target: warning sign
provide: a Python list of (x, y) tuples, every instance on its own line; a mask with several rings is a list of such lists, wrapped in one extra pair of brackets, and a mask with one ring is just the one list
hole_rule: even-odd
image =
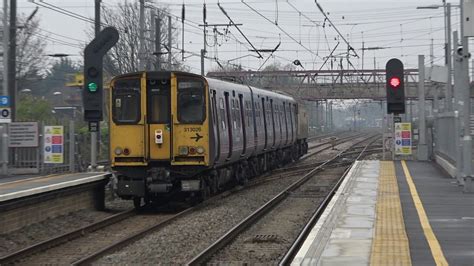
[(44, 126), (44, 163), (60, 164), (64, 162), (64, 131), (63, 126)]
[(411, 127), (411, 123), (395, 123), (395, 154), (398, 155), (411, 155), (412, 153), (412, 142), (411, 135), (412, 137)]

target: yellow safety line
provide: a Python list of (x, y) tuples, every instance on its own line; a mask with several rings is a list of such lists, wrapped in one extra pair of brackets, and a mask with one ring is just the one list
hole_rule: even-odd
[(408, 237), (406, 233), (398, 187), (394, 164), (390, 161), (381, 162), (379, 183), (378, 187), (376, 211), (376, 218), (375, 235), (372, 244), (371, 265), (411, 265), (411, 261)]
[(405, 161), (401, 161), (402, 165), (406, 178), (411, 194), (414, 204), (416, 208), (423, 231), (426, 238), (428, 242), (433, 257), (435, 261), (436, 265), (449, 265), (444, 255), (440, 245), (430, 225), (429, 221), (418, 193)]

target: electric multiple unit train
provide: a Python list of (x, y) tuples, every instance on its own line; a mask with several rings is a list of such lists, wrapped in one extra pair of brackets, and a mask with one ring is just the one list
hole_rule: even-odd
[(121, 75), (114, 78), (111, 83), (110, 98), (110, 142), (111, 162), (117, 182), (116, 191), (121, 198), (134, 200), (136, 208), (144, 203), (157, 203), (171, 197), (190, 198), (204, 198), (237, 183), (244, 183), (250, 178), (283, 164), (297, 159), (307, 152), (307, 138), (308, 132), (307, 117), (303, 107), (291, 97), (280, 93), (183, 72), (158, 71), (160, 72), (140, 72)]

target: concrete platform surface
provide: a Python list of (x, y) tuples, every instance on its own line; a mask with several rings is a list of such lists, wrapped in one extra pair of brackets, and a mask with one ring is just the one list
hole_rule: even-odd
[(64, 188), (88, 183), (106, 179), (110, 177), (112, 173), (102, 172), (89, 172), (87, 173), (78, 173), (62, 174), (42, 176), (25, 176), (5, 178), (0, 182), (0, 202), (33, 195)]
[(474, 194), (465, 194), (452, 178), (431, 162), (358, 161), (352, 168), (320, 219), (314, 227), (294, 259), (291, 265), (470, 265), (474, 265)]

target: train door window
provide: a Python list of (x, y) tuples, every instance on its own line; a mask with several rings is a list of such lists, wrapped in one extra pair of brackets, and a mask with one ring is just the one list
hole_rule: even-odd
[(140, 104), (140, 79), (122, 79), (114, 82), (112, 93), (112, 99), (113, 103), (112, 114), (113, 121), (117, 124), (135, 124), (139, 122), (141, 117)]
[(283, 112), (284, 116), (285, 132), (286, 136), (285, 137), (287, 141), (288, 139), (288, 117), (286, 108), (286, 104), (284, 102), (283, 104)]
[(291, 111), (291, 104), (292, 103), (288, 104), (288, 112), (290, 113), (290, 117), (289, 121), (290, 120), (291, 133), (291, 137), (292, 141), (294, 139), (293, 135), (295, 131), (295, 128), (293, 126), (293, 113)]
[(170, 119), (170, 85), (168, 81), (156, 80), (147, 80), (148, 100), (148, 123), (169, 123)]
[[(275, 132), (275, 119), (274, 114), (275, 112), (273, 104), (273, 100), (270, 100), (269, 107), (271, 117), (270, 118), (272, 122), (273, 130), (274, 134)], [(274, 137), (275, 139), (275, 136)]]
[(251, 116), (252, 112), (250, 107), (251, 105), (249, 101), (247, 101), (247, 122), (249, 126), (252, 126), (251, 121)]
[(184, 123), (195, 123), (200, 124), (204, 122), (205, 118), (205, 95), (204, 84), (202, 80), (196, 79), (187, 78), (178, 79), (178, 118), (179, 122)]
[(234, 100), (232, 98), (231, 100), (231, 113), (232, 117), (231, 118), (234, 130), (235, 129), (237, 128), (236, 121), (235, 106)]
[(223, 98), (220, 98), (219, 101), (219, 106), (220, 118), (223, 131), (224, 130), (226, 129), (225, 110), (224, 102)]

